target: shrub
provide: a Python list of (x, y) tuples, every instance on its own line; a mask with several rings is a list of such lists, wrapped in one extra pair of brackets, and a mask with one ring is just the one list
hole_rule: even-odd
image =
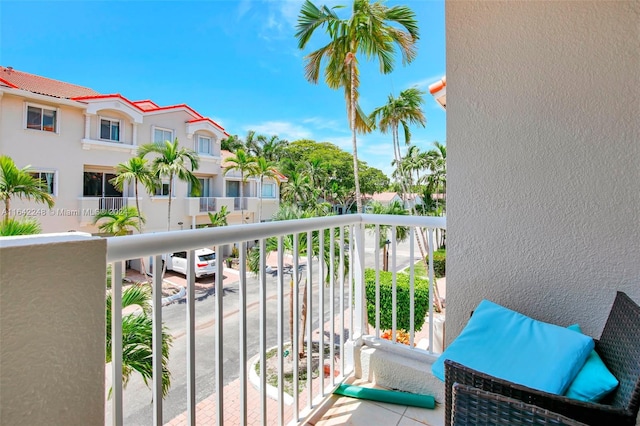
[[(396, 329), (410, 330), (411, 326), (410, 321), (410, 283), (408, 274), (398, 273), (396, 284), (396, 298), (397, 303), (396, 308), (397, 320)], [(382, 329), (392, 329), (392, 272), (380, 271), (380, 325)], [(425, 321), (425, 317), (429, 307), (429, 287), (428, 280), (416, 277), (414, 281), (415, 298), (414, 301), (414, 311), (415, 331), (420, 331)], [(375, 326), (375, 297), (376, 277), (375, 270), (371, 269), (365, 269), (365, 288), (366, 294), (368, 318), (371, 326)]]
[(445, 277), (446, 273), (445, 267), (446, 263), (446, 249), (440, 249), (433, 252), (434, 269), (434, 273), (436, 278)]

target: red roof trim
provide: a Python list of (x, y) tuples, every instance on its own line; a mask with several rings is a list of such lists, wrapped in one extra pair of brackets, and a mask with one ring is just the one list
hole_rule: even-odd
[(137, 104), (147, 103), (152, 104), (155, 108), (159, 107), (156, 103), (150, 100), (142, 100), (138, 101), (135, 101), (131, 103), (138, 105)]
[[(83, 96), (71, 98), (72, 100), (79, 101), (103, 99), (110, 99), (115, 98), (119, 99), (144, 113), (168, 110), (173, 109), (186, 109), (191, 114), (197, 118), (187, 121), (189, 122), (208, 121), (221, 130), (226, 136), (230, 136), (224, 129), (224, 128), (209, 118), (204, 117), (186, 104), (182, 104), (160, 107), (152, 101), (148, 100), (132, 102), (120, 94), (110, 94), (106, 95)], [(157, 106), (155, 108), (145, 109), (139, 106), (138, 103), (147, 103), (147, 102)]]
[(4, 79), (0, 78), (0, 82), (1, 82), (5, 84), (11, 88), (19, 89), (19, 87), (15, 85)]
[(229, 135), (222, 126), (221, 126), (217, 123), (211, 119), (207, 117), (203, 117), (201, 118), (193, 119), (188, 121), (188, 123), (193, 123), (205, 121), (209, 122), (213, 125), (218, 128), (227, 136), (229, 136)]
[(432, 95), (436, 93), (446, 87), (446, 76), (440, 80), (435, 83), (434, 83), (429, 86), (429, 90)]

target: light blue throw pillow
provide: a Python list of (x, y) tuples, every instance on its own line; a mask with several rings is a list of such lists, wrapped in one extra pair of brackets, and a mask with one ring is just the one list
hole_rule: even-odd
[(478, 306), (464, 329), (432, 366), (432, 374), (444, 381), (444, 360), (449, 359), (484, 373), (535, 389), (555, 394), (562, 395), (576, 376), (594, 347), (593, 339), (563, 327), (541, 322), (484, 299)]
[[(619, 382), (608, 369), (594, 349), (589, 355), (584, 365), (575, 378), (564, 395), (570, 398), (584, 401), (595, 402), (599, 401), (618, 386)], [(581, 333), (580, 325), (576, 324), (566, 328)]]

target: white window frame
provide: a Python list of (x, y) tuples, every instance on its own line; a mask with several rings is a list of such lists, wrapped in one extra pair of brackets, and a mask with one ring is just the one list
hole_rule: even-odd
[[(275, 199), (277, 198), (276, 185), (275, 183), (267, 182), (263, 182), (261, 186), (261, 196), (262, 198), (271, 199)], [(264, 192), (264, 188), (266, 187), (269, 186), (273, 188), (272, 193), (274, 194), (271, 196), (265, 196)]]
[[(123, 120), (111, 117), (105, 116), (98, 116), (97, 131), (97, 135), (98, 139), (108, 142), (117, 143), (124, 143), (124, 131)], [(117, 122), (119, 126), (119, 140), (107, 139), (102, 138), (101, 131), (101, 120), (106, 120), (112, 122)]]
[(156, 141), (155, 138), (155, 131), (157, 130), (165, 132), (169, 132), (171, 134), (171, 138), (167, 140), (171, 142), (175, 141), (174, 140), (174, 136), (175, 134), (173, 129), (164, 128), (162, 127), (152, 126), (152, 137), (153, 143), (164, 143), (166, 139), (162, 141)]
[[(58, 193), (58, 172), (57, 170), (42, 168), (33, 168), (28, 171), (29, 174), (33, 174), (37, 173), (41, 175), (45, 173), (53, 174), (53, 186), (52, 191), (54, 192), (48, 193), (51, 195), (55, 197)], [(42, 179), (40, 175), (39, 178), (46, 181), (46, 179)]]
[[(40, 131), (49, 134), (60, 134), (60, 108), (54, 107), (52, 106), (29, 102), (25, 102), (23, 117), (23, 128), (27, 130)], [(28, 128), (28, 111), (29, 107), (38, 108), (42, 110), (49, 110), (55, 112), (55, 127), (54, 131), (44, 130), (42, 120), (44, 115), (41, 111), (41, 129)]]
[[(164, 185), (168, 186), (169, 182), (169, 178), (161, 178), (160, 180), (159, 195), (158, 193), (158, 189), (157, 187), (154, 191), (153, 197), (158, 198), (168, 198), (168, 193), (166, 194), (162, 194), (162, 189)], [(175, 180), (174, 180), (172, 188), (172, 199), (176, 199), (176, 184)]]
[[(212, 141), (213, 143), (213, 138), (209, 136), (196, 134), (196, 140), (195, 144), (196, 144), (195, 150), (198, 154), (209, 155), (213, 155), (212, 150), (213, 152), (213, 148)], [(200, 143), (201, 139), (208, 139), (209, 150), (206, 152), (200, 150)]]

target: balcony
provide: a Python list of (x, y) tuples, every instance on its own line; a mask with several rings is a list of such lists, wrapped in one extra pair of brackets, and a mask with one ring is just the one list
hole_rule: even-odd
[(195, 216), (201, 214), (205, 214), (209, 212), (215, 212), (219, 210), (220, 206), (219, 197), (186, 197), (187, 207), (187, 213), (191, 216)]
[(80, 215), (81, 224), (87, 224), (92, 222), (93, 218), (98, 212), (102, 210), (117, 211), (129, 205), (129, 199), (126, 197), (81, 197), (80, 200), (79, 217)]
[[(37, 375), (17, 386), (31, 388), (33, 392), (52, 393), (57, 399), (73, 398), (77, 406), (94, 407), (81, 423), (65, 418), (65, 424), (104, 424), (105, 419), (95, 407), (107, 407), (106, 419), (109, 424), (209, 424), (322, 424), (323, 419), (348, 416), (358, 418), (355, 412), (345, 414), (346, 408), (369, 413), (373, 408), (366, 402), (333, 397), (331, 392), (344, 381), (426, 392), (424, 375), (432, 361), (437, 321), (427, 321), (422, 332), (415, 330), (413, 321), (408, 331), (410, 343), (429, 342), (420, 348), (381, 338), (380, 320), (382, 314), (379, 303), (371, 312), (367, 326), (365, 303), (365, 267), (377, 270), (375, 288), (379, 289), (381, 260), (381, 225), (409, 227), (410, 237), (404, 244), (396, 240), (395, 231), (389, 232), (391, 271), (400, 270), (402, 261), (413, 278), (415, 259), (420, 257), (415, 234), (423, 231), (432, 242), (437, 229), (445, 228), (445, 218), (368, 215), (346, 215), (310, 219), (138, 235), (105, 239), (65, 235), (23, 240), (16, 247), (4, 245), (3, 260), (11, 259), (26, 244), (41, 246), (44, 257), (61, 262), (55, 270), (65, 274), (55, 295), (33, 303), (46, 305), (48, 317), (57, 319), (51, 330), (74, 330), (74, 334), (58, 333), (56, 344), (43, 357), (66, 360), (63, 367), (41, 380)], [(104, 357), (85, 357), (77, 336), (86, 336), (104, 352), (104, 317), (96, 305), (103, 303), (105, 270), (104, 257), (112, 266), (112, 277), (123, 275), (124, 260), (153, 256), (155, 264), (162, 262), (162, 254), (186, 250), (191, 271), (185, 279), (186, 295), (182, 303), (162, 307), (162, 279), (159, 273), (153, 276), (153, 336), (160, 336), (163, 322), (170, 327), (174, 340), (171, 356), (172, 385), (167, 398), (161, 398), (161, 340), (153, 338), (154, 372), (149, 391), (135, 374), (125, 388), (122, 382), (122, 283), (114, 279), (112, 311), (113, 347), (105, 384)], [(195, 281), (195, 249), (213, 245), (219, 254), (234, 243), (240, 249), (240, 271), (224, 269), (225, 262), (218, 261), (215, 279)], [(266, 354), (281, 354), (290, 353), (274, 360), (276, 382), (268, 385), (264, 368), (256, 372), (255, 363), (271, 366)], [(259, 269), (257, 276), (247, 271), (247, 244), (257, 242)], [(75, 365), (80, 358), (89, 371), (83, 379), (90, 392), (75, 385)], [(210, 285), (224, 291), (216, 291), (204, 300), (196, 301), (196, 287)], [(74, 382), (68, 394), (50, 390), (65, 384), (47, 385), (49, 379)], [(394, 416), (411, 420), (416, 412), (396, 405)], [(292, 375), (290, 396), (281, 385), (288, 370)], [(302, 348), (309, 356), (302, 360), (290, 344)], [(266, 269), (268, 254), (277, 259), (275, 268)], [(18, 347), (15, 352), (42, 353), (35, 348)], [(74, 315), (57, 318), (71, 306), (76, 306)], [(307, 312), (305, 325), (301, 321), (303, 301)], [(32, 294), (16, 282), (15, 291)], [(315, 248), (306, 247), (307, 238), (316, 241)], [(96, 381), (103, 390), (97, 402)], [(427, 318), (436, 318), (431, 303)], [(397, 273), (392, 273), (395, 299)], [(94, 301), (84, 307), (83, 296)], [(67, 286), (74, 289), (73, 297), (68, 297)], [(393, 308), (394, 331), (398, 312)], [(113, 387), (111, 398), (106, 398), (107, 389)], [(302, 376), (313, 377), (303, 385)], [(31, 330), (37, 327), (31, 323), (24, 326)], [(169, 272), (164, 281), (174, 280)], [(433, 294), (433, 279), (428, 290)], [(34, 346), (45, 345), (36, 339)], [(305, 293), (305, 283), (312, 283)]]

